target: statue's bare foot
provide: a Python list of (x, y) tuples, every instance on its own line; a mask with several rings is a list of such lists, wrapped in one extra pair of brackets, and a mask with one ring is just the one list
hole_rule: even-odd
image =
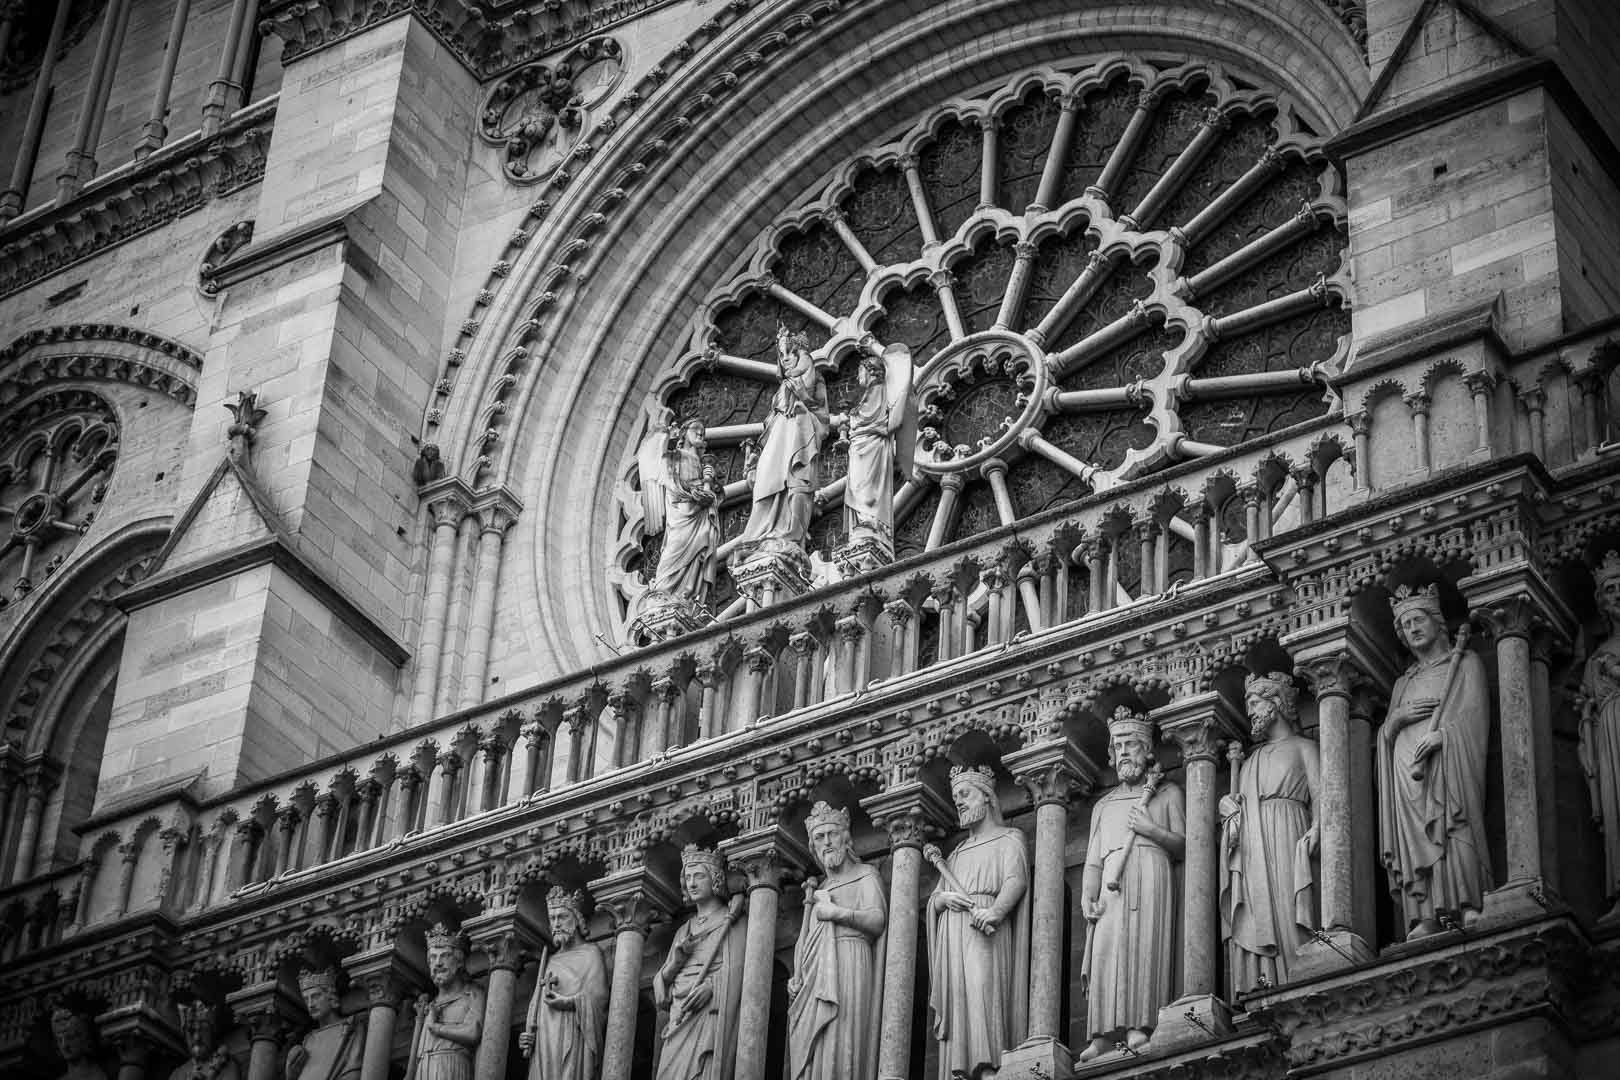
[(1106, 1038), (1093, 1038), (1087, 1048), (1081, 1052), (1078, 1060), (1083, 1063), (1094, 1060), (1111, 1049), (1111, 1044)]
[(1437, 933), (1440, 929), (1438, 922), (1434, 919), (1423, 919), (1409, 929), (1407, 936), (1407, 941), (1416, 940)]
[(1142, 1049), (1149, 1041), (1149, 1035), (1140, 1029), (1133, 1028), (1128, 1030), (1126, 1038), (1126, 1045), (1129, 1049), (1134, 1051)]

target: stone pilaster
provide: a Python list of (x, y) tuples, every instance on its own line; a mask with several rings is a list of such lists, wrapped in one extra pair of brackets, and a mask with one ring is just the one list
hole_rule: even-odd
[(527, 958), (537, 953), (549, 936), (546, 930), (520, 910), (511, 908), (485, 913), (464, 923), (462, 928), (475, 951), (483, 954), (488, 964), (486, 1007), (475, 1063), (475, 1080), (502, 1080), (506, 1076), (514, 1016), (521, 1012), (515, 1001), (518, 981)]
[(763, 1080), (770, 1018), (771, 986), (774, 961), (777, 916), (781, 889), (785, 876), (813, 865), (807, 848), (785, 829), (779, 826), (722, 841), (720, 849), (732, 867), (742, 871), (748, 882), (748, 921), (742, 979), (742, 1002), (738, 1019), (738, 1034), (734, 1080)]
[(680, 892), (674, 884), (645, 864), (592, 881), (588, 887), (598, 908), (609, 913), (615, 933), (615, 949), (612, 969), (608, 1013), (601, 1068), (601, 1080), (629, 1080), (633, 1059), (645, 940), (652, 923), (665, 919), (680, 906)]

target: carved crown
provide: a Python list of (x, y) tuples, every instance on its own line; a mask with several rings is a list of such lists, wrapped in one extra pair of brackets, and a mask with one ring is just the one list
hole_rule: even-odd
[(1595, 568), (1594, 573), (1597, 584), (1601, 586), (1620, 576), (1620, 551), (1610, 550), (1604, 555), (1600, 564)]
[(1285, 672), (1278, 671), (1267, 673), (1251, 673), (1245, 679), (1245, 696), (1259, 692), (1262, 696), (1271, 698), (1283, 712), (1291, 717), (1297, 715), (1297, 703), (1298, 691), (1292, 675)]
[(697, 866), (709, 871), (712, 881), (723, 884), (725, 876), (725, 860), (719, 852), (701, 848), (694, 844), (688, 844), (682, 849), (681, 860), (683, 871), (693, 866)]
[(847, 830), (850, 825), (850, 816), (847, 809), (833, 807), (825, 801), (819, 801), (814, 804), (811, 812), (806, 819), (805, 824), (807, 833), (827, 824), (835, 824)]
[(1432, 583), (1423, 589), (1416, 589), (1408, 585), (1402, 585), (1397, 588), (1390, 602), (1393, 616), (1398, 620), (1405, 612), (1412, 610), (1424, 610), (1438, 619), (1443, 619), (1443, 614), (1438, 583)]
[(949, 778), (951, 787), (965, 784), (979, 789), (989, 796), (995, 797), (995, 785), (994, 770), (989, 766), (953, 766), (950, 770)]
[(1127, 706), (1117, 707), (1108, 725), (1109, 735), (1111, 739), (1133, 734), (1138, 736), (1150, 745), (1154, 742), (1154, 725), (1146, 715), (1134, 711)]
[(469, 948), (468, 940), (465, 935), (441, 922), (435, 925), (426, 935), (426, 942), (428, 950), (443, 949), (449, 949), (465, 954)]
[(300, 991), (306, 991), (317, 988), (333, 993), (337, 993), (338, 977), (338, 971), (333, 967), (318, 969), (305, 969), (299, 973), (298, 980)]
[(571, 890), (559, 885), (548, 890), (546, 901), (549, 910), (567, 909), (571, 911), (578, 917), (582, 918), (585, 905), (585, 893), (581, 890)]

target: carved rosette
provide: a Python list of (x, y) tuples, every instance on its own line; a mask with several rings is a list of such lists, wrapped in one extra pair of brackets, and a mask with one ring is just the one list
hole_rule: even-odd
[(624, 65), (621, 45), (610, 37), (585, 40), (559, 58), (520, 67), (497, 81), (487, 95), (479, 120), (479, 136), (487, 143), (501, 148), (504, 174), (515, 183), (533, 183), (546, 179), (552, 170), (563, 166), (587, 129), (592, 110), (601, 105), (621, 83)]

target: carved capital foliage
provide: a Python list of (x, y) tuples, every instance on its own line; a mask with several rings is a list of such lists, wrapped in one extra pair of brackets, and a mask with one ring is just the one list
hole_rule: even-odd
[(410, 981), (400, 972), (386, 970), (367, 972), (357, 975), (353, 981), (362, 988), (370, 1008), (385, 1007), (398, 1009), (402, 1003), (414, 991)]
[(1085, 793), (1093, 790), (1101, 770), (1067, 738), (1059, 738), (1029, 745), (1007, 756), (1006, 765), (1012, 772), (1017, 783), (1025, 789), (1035, 806), (1054, 804), (1067, 806), (1075, 793)]
[(519, 971), (527, 957), (523, 939), (515, 928), (507, 928), (489, 931), (473, 937), (473, 948), (487, 958), (491, 970)]
[(1494, 603), (1477, 607), (1471, 613), (1472, 619), (1487, 630), (1497, 640), (1516, 637), (1529, 639), (1548, 625), (1536, 601), (1532, 597), (1520, 595), (1503, 599)]
[(888, 834), (892, 850), (904, 847), (920, 848), (922, 844), (944, 834), (946, 826), (955, 820), (954, 810), (947, 796), (929, 781), (918, 779), (891, 785), (881, 793), (859, 800), (874, 824)]
[(779, 890), (790, 874), (802, 871), (813, 865), (812, 857), (802, 843), (780, 826), (722, 841), (720, 848), (731, 867), (744, 875), (750, 891), (757, 889)]
[(593, 881), (588, 888), (598, 908), (607, 912), (616, 933), (633, 932), (644, 936), (655, 922), (660, 921), (679, 908), (680, 897), (675, 885), (645, 866), (641, 866)]
[(1328, 697), (1352, 698), (1360, 690), (1368, 686), (1370, 681), (1365, 671), (1346, 654), (1337, 654), (1312, 658), (1296, 665), (1295, 673), (1304, 679), (1315, 697), (1319, 700)]

